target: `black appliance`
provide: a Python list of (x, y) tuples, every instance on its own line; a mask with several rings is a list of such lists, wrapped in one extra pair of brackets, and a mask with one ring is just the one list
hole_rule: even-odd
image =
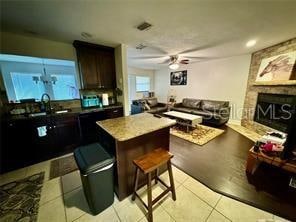
[(259, 93), (258, 95), (256, 108), (255, 112), (254, 121), (270, 127), (274, 129), (278, 130), (282, 132), (288, 133), (289, 127), (295, 114), (296, 100), (296, 96), (292, 95), (273, 94), (263, 93)]
[(255, 112), (254, 121), (270, 127), (285, 133), (287, 133), (287, 138), (284, 144), (284, 149), (281, 155), (281, 159), (288, 159), (291, 155), (293, 150), (296, 149), (296, 96), (294, 95), (271, 94), (265, 93), (259, 93), (258, 95), (256, 108)]

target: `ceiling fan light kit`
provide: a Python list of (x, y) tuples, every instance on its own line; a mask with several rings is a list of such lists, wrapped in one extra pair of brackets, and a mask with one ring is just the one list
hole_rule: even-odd
[(177, 63), (173, 63), (169, 65), (169, 68), (173, 70), (175, 70), (179, 68), (179, 64)]

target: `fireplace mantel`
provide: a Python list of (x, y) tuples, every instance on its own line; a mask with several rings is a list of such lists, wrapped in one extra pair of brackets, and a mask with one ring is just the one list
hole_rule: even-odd
[(256, 82), (252, 85), (255, 86), (295, 86), (296, 84), (296, 80), (288, 80), (284, 81), (264, 81)]

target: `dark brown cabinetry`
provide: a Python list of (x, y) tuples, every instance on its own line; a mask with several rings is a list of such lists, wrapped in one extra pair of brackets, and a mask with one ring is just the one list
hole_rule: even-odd
[(28, 163), (28, 157), (33, 149), (31, 140), (32, 136), (31, 131), (32, 124), (30, 120), (24, 119), (26, 120), (19, 120), (5, 121), (1, 122), (1, 134), (0, 167), (0, 172), (3, 172), (12, 170), (26, 166)]
[(115, 118), (123, 116), (123, 110), (122, 106), (117, 108), (107, 109), (97, 112), (93, 112), (81, 114), (79, 115), (79, 119), (81, 134), (82, 144), (87, 144), (95, 142), (97, 142), (99, 137), (98, 136), (98, 127), (96, 123), (98, 121), (106, 119)]
[(104, 88), (108, 89), (112, 89), (116, 87), (115, 59), (114, 54), (114, 48), (92, 44), (79, 41), (74, 41), (73, 45), (76, 49), (81, 82), (84, 89)]
[[(72, 152), (80, 143), (80, 133), (77, 113), (72, 115), (48, 116), (10, 120), (2, 122), (2, 128), (0, 168), (0, 172), (5, 172), (9, 171), (30, 165), (59, 156), (66, 153)], [(46, 135), (42, 136), (38, 136), (38, 127), (42, 127), (46, 127)]]
[(119, 108), (117, 108), (106, 110), (106, 118), (109, 119), (113, 118), (122, 117), (123, 115), (123, 108), (121, 107)]
[[(0, 155), (0, 172), (6, 172), (20, 168), (69, 153), (81, 144), (86, 144), (99, 141), (99, 139), (96, 121), (123, 116), (123, 107), (113, 107), (104, 109), (98, 111), (94, 111), (82, 114), (76, 113), (71, 113), (56, 115), (50, 115), (31, 118), (10, 119), (8, 118), (1, 122)], [(43, 127), (46, 126), (46, 135), (42, 136), (38, 136), (38, 127)]]

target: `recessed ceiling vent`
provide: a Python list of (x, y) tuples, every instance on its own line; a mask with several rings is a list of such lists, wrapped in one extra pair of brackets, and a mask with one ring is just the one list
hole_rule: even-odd
[(137, 26), (137, 29), (141, 31), (148, 30), (153, 26), (151, 24), (147, 22), (144, 22), (142, 23), (141, 24)]
[(82, 32), (81, 35), (82, 37), (87, 38), (91, 38), (92, 36), (90, 33), (86, 32)]
[(136, 49), (141, 50), (147, 47), (148, 46), (142, 45), (144, 44), (140, 44), (136, 46)]

